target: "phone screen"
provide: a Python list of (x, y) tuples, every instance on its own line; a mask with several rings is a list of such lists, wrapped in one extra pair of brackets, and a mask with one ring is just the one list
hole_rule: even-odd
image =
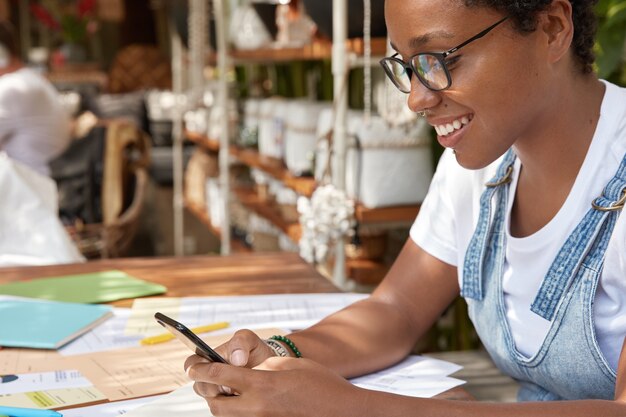
[(223, 358), (194, 333), (183, 324), (161, 313), (157, 312), (154, 316), (157, 322), (163, 326), (188, 347), (196, 354), (208, 360), (215, 362), (229, 363)]

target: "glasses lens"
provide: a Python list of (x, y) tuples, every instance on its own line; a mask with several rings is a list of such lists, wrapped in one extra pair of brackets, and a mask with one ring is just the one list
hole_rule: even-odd
[(450, 80), (441, 60), (436, 55), (428, 54), (418, 54), (413, 59), (413, 64), (418, 76), (424, 85), (433, 90), (442, 90), (448, 88), (450, 83)]
[(410, 74), (407, 73), (407, 69), (402, 64), (397, 61), (393, 59), (383, 59), (382, 64), (385, 68), (388, 75), (394, 83), (402, 92), (406, 93), (410, 92), (411, 88), (411, 83)]

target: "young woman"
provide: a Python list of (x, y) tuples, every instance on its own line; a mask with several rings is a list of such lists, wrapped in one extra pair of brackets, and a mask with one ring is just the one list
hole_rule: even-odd
[[(310, 328), (287, 337), (305, 359), (276, 358), (273, 348), (250, 332), (241, 332), (219, 349), (234, 366), (208, 363), (193, 355), (185, 365), (199, 395), (204, 396), (215, 416), (447, 416), (626, 415), (626, 216), (620, 216), (626, 189), (626, 90), (597, 79), (591, 70), (594, 29), (593, 0), (387, 0), (385, 8), (389, 36), (398, 54), (381, 62), (395, 85), (409, 95), (409, 108), (425, 115), (446, 148), (431, 187), (409, 239), (387, 277), (368, 299), (353, 305)], [(403, 359), (459, 293), (467, 299), (470, 316), (486, 349), (500, 369), (520, 381), (520, 403), (500, 404), (412, 398), (358, 389), (343, 379), (385, 368)], [(281, 343), (276, 350), (292, 353), (292, 348)], [(232, 387), (237, 396), (222, 395)]]

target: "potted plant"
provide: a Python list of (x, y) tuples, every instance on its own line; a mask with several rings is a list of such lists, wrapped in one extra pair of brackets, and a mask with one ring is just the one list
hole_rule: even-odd
[(37, 21), (51, 32), (55, 37), (54, 42), (58, 48), (53, 55), (53, 59), (58, 66), (66, 62), (81, 62), (87, 59), (86, 46), (87, 38), (98, 30), (98, 23), (96, 17), (96, 0), (81, 0), (77, 1), (67, 0), (42, 0), (30, 3), (31, 12)]

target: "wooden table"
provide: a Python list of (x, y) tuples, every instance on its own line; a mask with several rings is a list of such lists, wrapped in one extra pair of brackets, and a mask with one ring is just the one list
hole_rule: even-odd
[[(92, 261), (82, 264), (29, 267), (0, 268), (0, 283), (47, 277), (103, 271), (114, 269), (122, 270), (135, 277), (167, 286), (167, 292), (164, 296), (176, 297), (191, 296), (275, 294), (284, 293), (330, 293), (339, 291), (335, 286), (296, 254), (282, 253), (266, 254), (256, 253), (222, 256), (199, 256), (179, 258), (133, 258)], [(462, 400), (471, 400), (471, 396), (461, 388), (455, 388), (437, 396), (439, 398)], [(132, 306), (132, 300), (121, 300), (111, 304), (122, 307)]]
[[(251, 253), (225, 257), (213, 256), (199, 256), (179, 258), (132, 258), (91, 261), (83, 264), (78, 264), (32, 267), (0, 268), (0, 282), (9, 282), (35, 278), (67, 275), (118, 269), (138, 278), (167, 286), (167, 292), (164, 296), (174, 297), (224, 295), (248, 295), (290, 293), (316, 293), (339, 292), (337, 288), (297, 255), (285, 253), (267, 254), (256, 254)], [(112, 304), (129, 308), (132, 304), (132, 300), (122, 300)]]

